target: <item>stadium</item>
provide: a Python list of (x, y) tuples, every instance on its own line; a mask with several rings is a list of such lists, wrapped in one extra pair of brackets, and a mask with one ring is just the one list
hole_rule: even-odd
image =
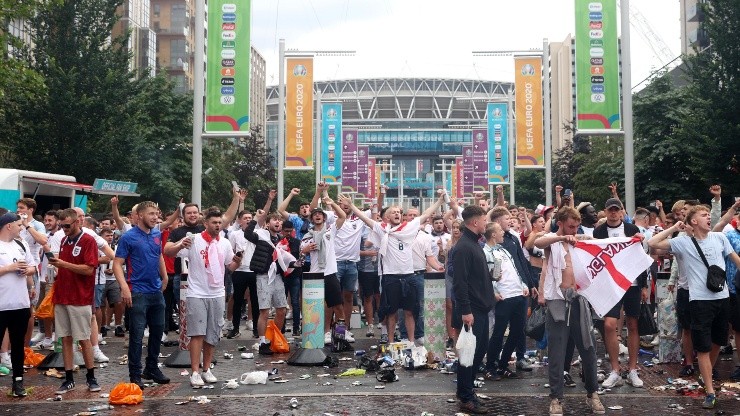
[[(427, 201), (434, 197), (434, 189), (451, 180), (451, 170), (457, 156), (462, 155), (462, 145), (472, 143), (472, 129), (485, 126), (486, 104), (493, 101), (506, 101), (508, 92), (514, 88), (513, 83), (494, 81), (427, 78), (390, 78), (323, 81), (314, 81), (314, 97), (320, 96), (322, 102), (342, 102), (343, 127), (358, 128), (359, 144), (369, 145), (370, 156), (377, 158), (377, 165), (382, 167), (381, 181), (390, 187), (388, 198), (397, 198), (400, 187), (404, 198), (419, 198)], [(267, 113), (268, 119), (266, 133), (267, 144), (277, 157), (278, 86), (269, 86), (267, 90)], [(402, 172), (403, 182), (399, 181), (399, 172)]]

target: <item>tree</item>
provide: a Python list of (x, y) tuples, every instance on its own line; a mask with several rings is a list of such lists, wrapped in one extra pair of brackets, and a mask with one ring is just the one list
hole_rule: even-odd
[(565, 188), (572, 188), (574, 185), (574, 178), (581, 168), (585, 159), (575, 157), (578, 155), (590, 153), (590, 140), (582, 136), (576, 136), (564, 146), (553, 153), (553, 165), (552, 169), (553, 179), (553, 183), (563, 186)]
[(249, 192), (249, 196), (245, 205), (249, 209), (261, 209), (266, 201), (269, 191), (276, 188), (276, 172), (271, 154), (267, 149), (262, 131), (262, 126), (252, 125), (250, 129), (251, 137), (239, 139), (236, 149), (237, 162), (232, 165), (231, 171), (239, 183), (246, 187)]
[(612, 182), (617, 182), (619, 189), (624, 189), (624, 162), (623, 139), (597, 137), (590, 137), (589, 153), (579, 153), (575, 155), (573, 163), (579, 167), (577, 172), (573, 179), (573, 191), (577, 202), (582, 201), (589, 201), (596, 207), (600, 207), (610, 196), (608, 185)]
[(517, 205), (522, 205), (529, 208), (533, 208), (540, 204), (544, 204), (545, 200), (545, 173), (543, 169), (516, 169), (515, 176), (516, 186), (515, 193)]

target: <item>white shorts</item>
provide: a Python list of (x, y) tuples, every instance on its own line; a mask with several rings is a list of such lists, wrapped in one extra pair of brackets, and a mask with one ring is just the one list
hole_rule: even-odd
[(54, 318), (55, 332), (57, 337), (66, 337), (71, 336), (74, 341), (89, 340), (91, 335), (91, 327), (92, 309), (91, 305), (81, 306), (55, 304), (54, 309)]
[(284, 283), (281, 276), (276, 276), (271, 284), (268, 283), (269, 279), (267, 274), (258, 274), (256, 279), (257, 287), (257, 293), (259, 309), (261, 310), (273, 308), (283, 308), (287, 307), (287, 299), (285, 293)]

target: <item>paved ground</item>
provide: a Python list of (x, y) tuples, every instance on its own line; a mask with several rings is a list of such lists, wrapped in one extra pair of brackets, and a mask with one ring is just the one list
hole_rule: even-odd
[[(371, 373), (363, 377), (339, 378), (335, 376), (356, 364), (354, 353), (339, 354), (353, 359), (339, 362), (338, 368), (296, 367), (270, 362), (288, 359), (288, 354), (240, 360), (238, 346), (251, 347), (255, 340), (243, 334), (240, 339), (222, 341), (217, 353), (219, 361), (213, 371), (219, 380), (214, 389), (193, 390), (189, 385), (187, 376), (180, 374), (183, 369), (163, 368), (164, 373), (172, 378), (172, 384), (145, 388), (145, 402), (136, 406), (117, 406), (112, 410), (100, 411), (99, 415), (170, 415), (174, 414), (231, 415), (421, 415), (424, 411), (439, 415), (453, 415), (458, 412), (456, 403), (448, 403), (454, 396), (456, 376), (429, 370), (411, 371), (397, 370), (400, 380), (386, 385), (385, 389), (376, 389), (377, 382)], [(668, 378), (678, 378), (679, 365), (671, 364), (640, 368), (645, 388), (620, 387), (601, 396), (605, 406), (622, 406), (621, 410), (607, 410), (607, 414), (622, 415), (689, 415), (740, 414), (740, 389), (732, 385), (719, 395), (719, 406), (712, 411), (703, 411), (700, 406), (703, 395), (693, 397), (678, 395), (675, 390), (658, 391), (652, 387), (666, 385)], [(78, 384), (78, 389), (65, 395), (61, 402), (50, 401), (60, 381), (40, 374), (32, 368), (26, 375), (26, 386), (34, 388), (31, 395), (23, 400), (7, 397), (10, 377), (0, 378), (0, 412), (12, 415), (73, 415), (95, 405), (107, 403), (98, 393), (89, 393)], [(496, 382), (487, 382), (478, 392), (490, 397), (484, 403), (492, 415), (542, 415), (547, 413), (549, 389), (545, 388), (547, 367), (536, 367), (532, 373), (519, 372), (521, 378)], [(112, 359), (109, 366), (95, 371), (105, 394), (118, 382), (127, 380), (128, 366), (118, 364), (117, 357), (126, 353), (122, 338), (109, 338), (102, 349)], [(223, 389), (222, 381), (238, 377), (243, 373), (256, 370), (268, 370), (276, 368), (279, 376), (289, 381), (283, 385), (268, 381), (266, 385), (241, 385), (235, 390)], [(571, 371), (579, 386), (566, 391), (566, 415), (589, 414), (585, 410), (585, 392), (578, 378), (578, 366)], [(723, 355), (719, 365), (720, 378), (726, 381), (734, 365)], [(368, 350), (376, 341), (359, 336), (359, 331), (355, 331), (357, 340), (355, 348)], [(182, 405), (175, 404), (205, 394), (211, 402), (206, 404), (192, 402)], [(301, 405), (292, 410), (288, 401), (295, 396)], [(84, 373), (77, 373), (76, 380), (84, 386)], [(225, 351), (234, 354), (234, 360), (223, 359)], [(163, 348), (163, 354), (172, 353), (176, 348)], [(303, 374), (311, 374), (311, 379), (298, 380)], [(649, 360), (648, 356), (642, 356), (641, 361)], [(325, 377), (317, 377), (321, 374), (331, 374)], [(358, 380), (362, 385), (352, 386)]]

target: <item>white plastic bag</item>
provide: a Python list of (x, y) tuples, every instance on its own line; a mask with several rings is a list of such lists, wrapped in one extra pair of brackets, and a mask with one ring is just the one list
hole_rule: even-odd
[(267, 379), (268, 377), (268, 373), (264, 371), (253, 371), (255, 372), (250, 372), (242, 374), (240, 378), (240, 383), (245, 385), (260, 384), (266, 384)]
[(415, 346), (411, 348), (411, 356), (414, 361), (414, 367), (419, 368), (425, 366), (427, 363), (427, 356), (428, 352), (424, 346)]
[(465, 367), (471, 367), (473, 364), (476, 346), (476, 336), (472, 333), (472, 328), (469, 328), (464, 324), (462, 330), (458, 338), (456, 345), (459, 361), (459, 365)]
[(674, 339), (678, 337), (678, 324), (675, 309), (675, 301), (673, 292), (669, 292), (667, 297), (658, 304), (658, 324), (659, 334), (661, 338), (670, 338)]

